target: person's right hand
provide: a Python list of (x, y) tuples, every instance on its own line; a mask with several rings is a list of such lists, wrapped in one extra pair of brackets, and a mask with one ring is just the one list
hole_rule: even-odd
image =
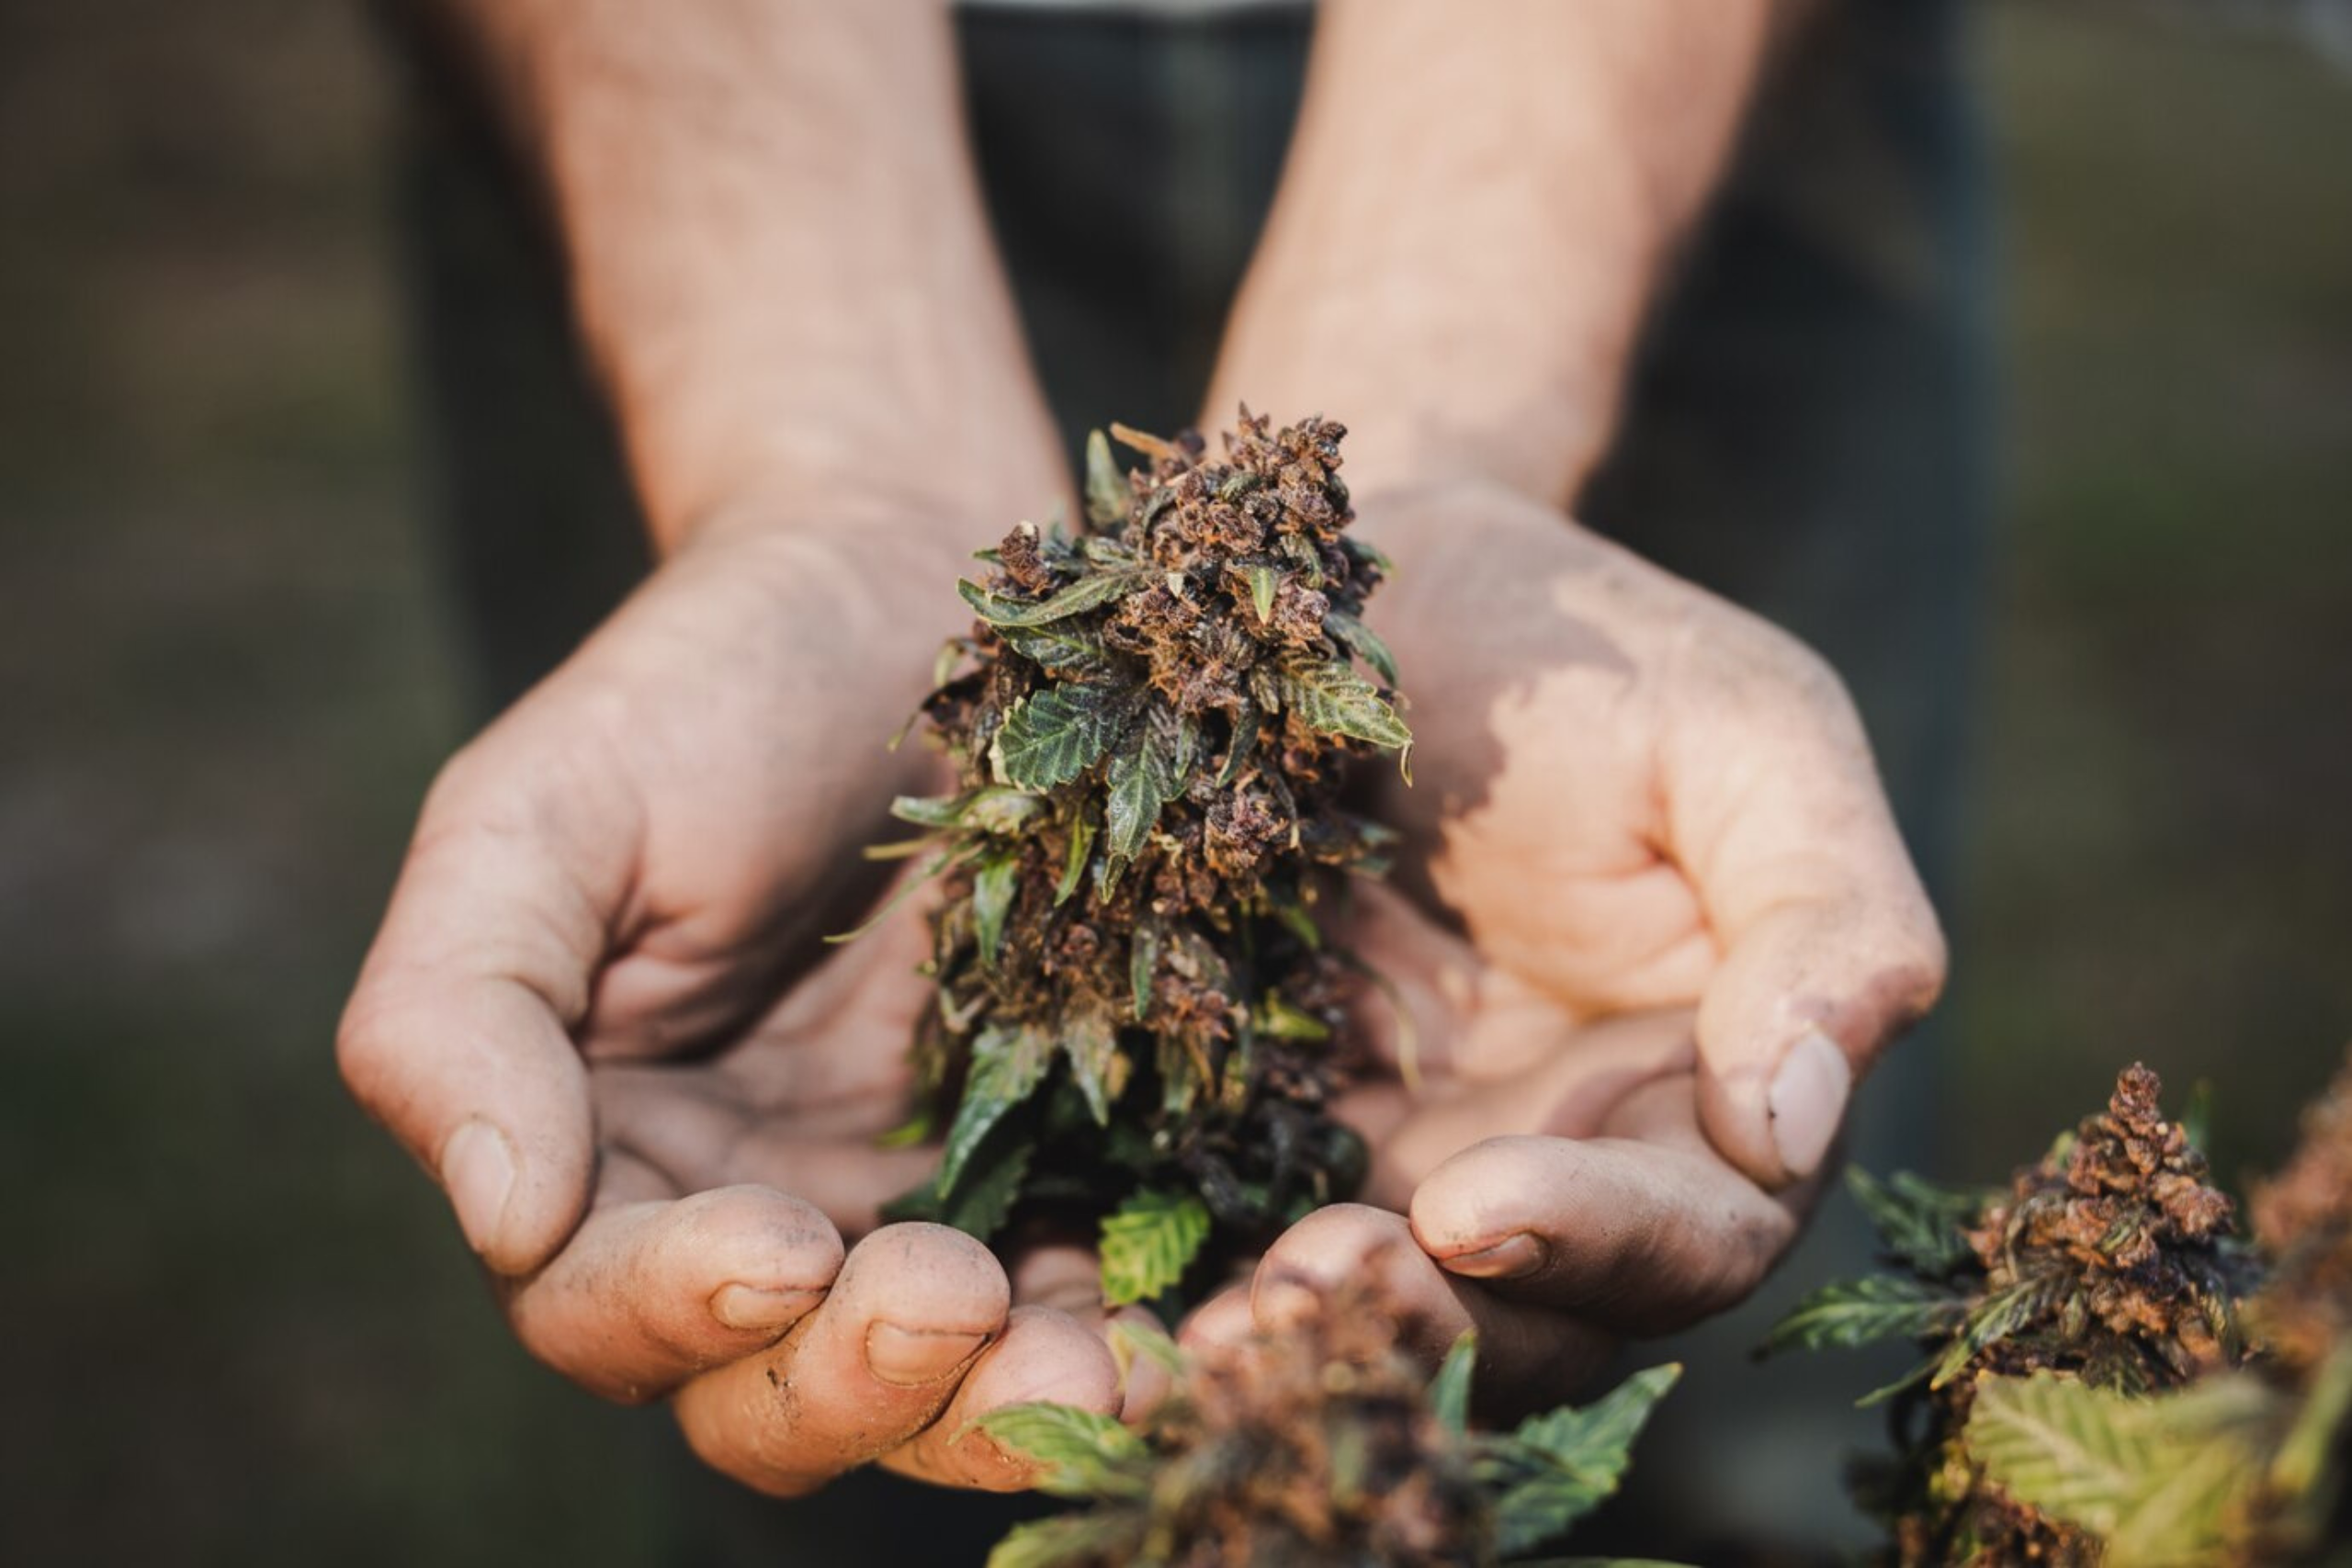
[(342, 1022), (338, 1055), (351, 1090), (439, 1179), (526, 1346), (593, 1392), (628, 1402), (671, 1395), (688, 1440), (712, 1465), (767, 1493), (794, 1495), (868, 1460), (952, 1484), (1017, 1486), (1030, 1474), (979, 1437), (951, 1441), (975, 1414), (1031, 1398), (1117, 1410), (1120, 1376), (1095, 1328), (1058, 1311), (1013, 1304), (1016, 1290), (986, 1247), (940, 1225), (877, 1224), (876, 1205), (924, 1179), (937, 1153), (877, 1145), (908, 1103), (907, 1042), (930, 988), (917, 975), (925, 928), (910, 908), (846, 947), (821, 947), (876, 892), (857, 851), (887, 834), (888, 798), (937, 781), (922, 747), (887, 754), (888, 731), (920, 700), (939, 642), (968, 621), (947, 585), (965, 558), (940, 530), (876, 525), (835, 534), (740, 531), (701, 537), (673, 558), (569, 661), (449, 761), (429, 795), (391, 904)]

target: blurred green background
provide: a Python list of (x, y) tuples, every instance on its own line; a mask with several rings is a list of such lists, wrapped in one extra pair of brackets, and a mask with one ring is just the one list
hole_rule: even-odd
[[(451, 620), (423, 527), (388, 263), (382, 65), (353, 10), (289, 0), (81, 6), (0, 3), (0, 1287), (17, 1369), (0, 1382), (0, 1556), (18, 1562), (662, 1561), (662, 1417), (606, 1411), (527, 1363), (497, 1325), (436, 1196), (342, 1098), (330, 1060), (331, 1029), (424, 783), (461, 732)], [(2009, 3), (1984, 13), (1983, 58), (2003, 189), (2006, 500), (1956, 955), (1947, 1173), (1995, 1176), (2098, 1098), (2117, 1065), (2145, 1056), (2179, 1087), (2214, 1080), (2219, 1164), (2233, 1177), (2270, 1158), (2352, 1032), (2352, 63), (2245, 19), (2264, 8)]]

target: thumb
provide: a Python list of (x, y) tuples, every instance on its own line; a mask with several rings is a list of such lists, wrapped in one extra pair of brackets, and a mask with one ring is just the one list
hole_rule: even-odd
[[(429, 799), (383, 925), (341, 1022), (337, 1061), (353, 1095), (441, 1181), (469, 1243), (500, 1275), (533, 1273), (564, 1243), (586, 1209), (594, 1166), (594, 1127), (586, 1074), (570, 1031), (580, 1021), (605, 937), (596, 864), (635, 836), (616, 831), (583, 856), (568, 852), (585, 842), (571, 818), (594, 799), (529, 799), (549, 770), (502, 770), (495, 740), (486, 740), (451, 762)], [(503, 778), (525, 780), (526, 793), (510, 799), (501, 790)]]
[(1722, 958), (1702, 993), (1696, 1024), (1701, 1123), (1720, 1154), (1769, 1190), (1777, 1190), (1813, 1175), (1830, 1153), (1853, 1085), (1898, 1034), (1930, 1008), (1942, 989), (1947, 960), (1943, 937), (1886, 802), (1858, 716), (1827, 669), (1791, 644), (1804, 678), (1785, 682), (1776, 700), (1746, 703), (1694, 733), (1675, 795), (1675, 829), (1692, 883), (1717, 938)]

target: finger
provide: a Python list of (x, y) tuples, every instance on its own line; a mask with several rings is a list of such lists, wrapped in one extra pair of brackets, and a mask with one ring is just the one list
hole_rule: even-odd
[[(1521, 1135), (1493, 1138), (1471, 1146), (1440, 1167), (1412, 1197), (1409, 1224), (1418, 1244), (1452, 1277), (1477, 1280), (1499, 1299), (1554, 1309), (1615, 1332), (1649, 1335), (1670, 1332), (1734, 1305), (1752, 1292), (1798, 1234), (1798, 1216), (1703, 1145), (1682, 1148), (1626, 1137), (1584, 1141)], [(1687, 1079), (1654, 1089), (1690, 1101)]]
[[(570, 1233), (588, 1203), (594, 1132), (585, 1074), (569, 1031), (584, 1009), (589, 980), (626, 882), (634, 813), (611, 780), (520, 756), (511, 728), (478, 742), (448, 765), (427, 803), (390, 908), (338, 1032), (338, 1061), (352, 1092), (441, 1180), (469, 1242), (498, 1274), (523, 1276), (545, 1263)], [(502, 728), (531, 721), (520, 709)]]
[(1942, 935), (1888, 807), (1858, 716), (1827, 666), (1781, 635), (1758, 626), (1742, 675), (1719, 673), (1724, 701), (1705, 705), (1708, 720), (1670, 739), (1668, 777), (1673, 837), (1724, 953), (1702, 995), (1698, 1021), (1700, 1110), (1709, 1136), (1732, 1163), (1770, 1189), (1784, 1187), (1817, 1170), (1839, 1128), (1853, 1082), (1900, 1032), (1928, 1010), (1941, 988), (1946, 962)]
[(1119, 1368), (1100, 1332), (1067, 1314), (1042, 1305), (1014, 1308), (1004, 1334), (967, 1374), (944, 1412), (910, 1443), (883, 1460), (885, 1467), (937, 1483), (994, 1491), (1019, 1490), (1035, 1484), (1039, 1467), (972, 1427), (975, 1420), (1008, 1406), (1037, 1401), (1069, 1405), (1097, 1414), (1118, 1415), (1123, 1403)]
[(673, 1409), (691, 1448), (712, 1467), (771, 1495), (797, 1495), (902, 1445), (931, 1423), (947, 1404), (963, 1375), (986, 1347), (1006, 1330), (1011, 1289), (1001, 1268), (979, 1242), (944, 1226), (909, 1223), (879, 1229), (850, 1252), (827, 1299), (772, 1349), (703, 1373), (679, 1391)]
[(632, 1403), (663, 1395), (694, 1372), (752, 1354), (771, 1343), (821, 1303), (843, 1263), (843, 1245), (832, 1224), (810, 1204), (769, 1189), (743, 1186), (705, 1191), (679, 1200), (612, 1205), (595, 1210), (547, 1269), (511, 1289), (506, 1306), (519, 1337), (543, 1361), (604, 1397)]
[(1606, 1363), (1613, 1346), (1611, 1337), (1565, 1313), (1498, 1296), (1476, 1281), (1447, 1275), (1416, 1243), (1404, 1216), (1360, 1205), (1341, 1204), (1316, 1212), (1285, 1233), (1268, 1250), (1252, 1281), (1250, 1303), (1256, 1331), (1276, 1334), (1324, 1301), (1366, 1292), (1396, 1323), (1399, 1348), (1432, 1373), (1464, 1330), (1477, 1334), (1476, 1398), (1482, 1409), (1494, 1416), (1514, 1415), (1560, 1400), (1577, 1392)]

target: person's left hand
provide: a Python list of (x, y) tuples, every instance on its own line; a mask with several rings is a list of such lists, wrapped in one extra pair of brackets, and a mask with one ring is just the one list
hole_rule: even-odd
[(1363, 536), (1400, 562), (1370, 617), (1397, 651), (1417, 741), (1418, 788), (1383, 787), (1373, 812), (1408, 834), (1396, 887), (1359, 886), (1346, 942), (1391, 984), (1402, 1010), (1368, 996), (1363, 1019), (1386, 1068), (1340, 1105), (1374, 1150), (1364, 1201), (1321, 1210), (1275, 1241), (1250, 1280), (1203, 1305), (1184, 1329), (1191, 1340), (1225, 1340), (1281, 1323), (1306, 1290), (1377, 1280), (1415, 1348), (1433, 1363), (1463, 1329), (1480, 1331), (1481, 1399), (1487, 1409), (1551, 1404), (1574, 1393), (1620, 1336), (1666, 1333), (1737, 1303), (1796, 1237), (1860, 1072), (1936, 998), (1945, 964), (1942, 939), (1893, 821), (1853, 708), (1828, 668), (1788, 636), (1508, 491), (1466, 481), (1359, 503)]

